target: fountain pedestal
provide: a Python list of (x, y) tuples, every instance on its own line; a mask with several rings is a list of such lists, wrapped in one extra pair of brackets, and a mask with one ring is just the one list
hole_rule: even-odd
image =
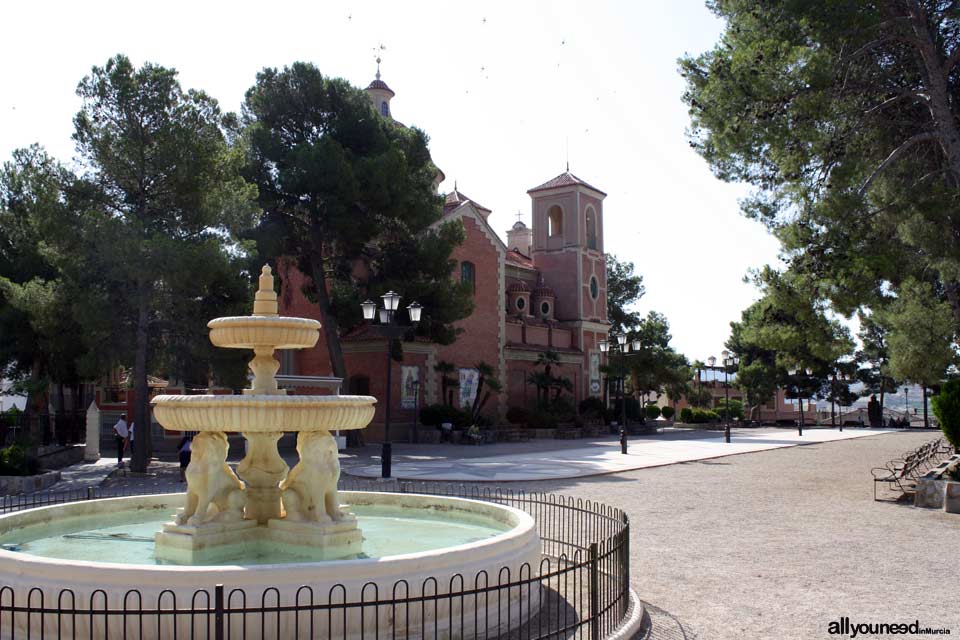
[[(161, 395), (152, 399), (156, 420), (167, 429), (200, 432), (194, 437), (191, 461), (186, 472), (188, 489), (186, 506), (156, 536), (156, 557), (172, 563), (197, 564), (245, 557), (264, 545), (314, 560), (338, 559), (359, 553), (363, 538), (355, 517), (341, 510), (336, 489), (340, 471), (336, 443), (328, 431), (365, 428), (373, 417), (375, 398), (368, 396), (287, 396), (274, 379), (280, 365), (273, 356), (275, 350), (313, 347), (319, 338), (319, 321), (279, 316), (270, 267), (263, 267), (252, 316), (219, 318), (209, 322), (211, 343), (218, 347), (252, 349), (255, 355), (249, 364), (254, 380), (241, 396), (185, 395)], [(248, 449), (235, 474), (226, 463), (228, 445), (226, 431), (242, 432)], [(298, 432), (299, 463), (291, 471), (276, 448), (284, 431)]]

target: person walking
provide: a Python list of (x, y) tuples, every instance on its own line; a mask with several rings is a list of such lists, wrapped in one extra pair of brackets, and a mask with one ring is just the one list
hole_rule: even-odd
[(131, 431), (127, 424), (123, 415), (122, 414), (113, 428), (115, 433), (117, 451), (118, 467), (123, 467), (122, 457)]
[(875, 395), (872, 395), (868, 403), (867, 408), (868, 420), (871, 428), (883, 428), (883, 420), (882, 411)]
[(181, 439), (178, 445), (178, 452), (180, 468), (180, 482), (186, 482), (185, 473), (191, 459), (191, 453), (193, 433), (186, 433)]

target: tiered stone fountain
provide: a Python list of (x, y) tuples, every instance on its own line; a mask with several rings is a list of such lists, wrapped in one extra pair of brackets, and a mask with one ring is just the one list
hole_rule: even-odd
[[(539, 588), (513, 588), (471, 597), (454, 592), (536, 574), (541, 558), (541, 543), (531, 515), (504, 505), (451, 497), (407, 493), (337, 492), (338, 451), (330, 430), (363, 429), (373, 417), (375, 398), (367, 396), (288, 396), (276, 385), (275, 349), (307, 348), (317, 343), (320, 324), (313, 320), (278, 316), (271, 269), (264, 266), (252, 316), (215, 319), (209, 323), (211, 342), (220, 347), (253, 349), (253, 383), (243, 395), (157, 396), (153, 401), (155, 418), (167, 429), (195, 433), (186, 495), (168, 494), (87, 500), (0, 514), (0, 637), (30, 637), (42, 617), (45, 628), (76, 639), (114, 637), (136, 618), (144, 640), (194, 635), (194, 614), (166, 615), (147, 623), (131, 607), (165, 609), (208, 603), (215, 584), (226, 585), (231, 625), (243, 625), (249, 638), (367, 638), (374, 622), (384, 637), (418, 637), (427, 628), (439, 637), (472, 637), (472, 624), (495, 630), (517, 625), (539, 610)], [(392, 604), (348, 606), (343, 603), (369, 603), (372, 595), (434, 598), (447, 592), (431, 606), (412, 604), (401, 611)], [(282, 432), (297, 432), (298, 463), (290, 471), (276, 449)], [(228, 432), (241, 432), (246, 439), (246, 454), (234, 473), (227, 464)], [(266, 614), (237, 612), (246, 602), (244, 593), (254, 602), (273, 602), (289, 611), (265, 624)], [(304, 594), (343, 609), (336, 613), (293, 611)], [(11, 614), (11, 605), (41, 607), (47, 602), (76, 608), (80, 613), (29, 613), (23, 608)], [(340, 494), (370, 531), (364, 537), (354, 516), (340, 504)], [(113, 611), (110, 617), (87, 615), (93, 609)]]
[[(217, 347), (251, 349), (255, 354), (249, 365), (254, 377), (250, 388), (241, 396), (191, 395), (161, 395), (153, 399), (155, 419), (168, 430), (199, 432), (193, 439), (191, 462), (186, 472), (188, 489), (185, 507), (156, 535), (156, 555), (164, 561), (185, 564), (201, 564), (240, 556), (251, 551), (251, 546), (278, 543), (295, 554), (321, 560), (357, 555), (363, 540), (354, 515), (341, 510), (336, 486), (340, 474), (337, 446), (329, 431), (365, 428), (374, 415), (375, 398), (368, 396), (287, 396), (274, 379), (280, 365), (273, 356), (275, 349), (300, 349), (315, 346), (319, 336), (320, 323), (310, 319), (279, 316), (270, 266), (263, 266), (252, 316), (216, 318), (208, 323), (211, 342)], [(229, 446), (226, 429), (242, 432), (248, 446), (235, 474), (225, 462)], [(291, 471), (277, 451), (277, 442), (285, 431), (297, 432), (298, 462)]]

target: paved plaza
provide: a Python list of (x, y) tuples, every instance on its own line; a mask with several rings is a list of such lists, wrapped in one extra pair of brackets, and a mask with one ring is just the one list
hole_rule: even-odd
[[(631, 516), (632, 583), (652, 614), (651, 640), (696, 639), (828, 639), (828, 623), (846, 616), (853, 622), (919, 623), (960, 634), (960, 598), (952, 584), (956, 549), (960, 541), (960, 518), (939, 510), (917, 509), (898, 501), (874, 502), (870, 469), (940, 435), (935, 432), (872, 432), (855, 428), (842, 432), (805, 429), (803, 446), (797, 446), (796, 432), (780, 429), (736, 433), (733, 445), (742, 454), (717, 457), (724, 444), (716, 432), (668, 433), (631, 439), (631, 456), (637, 459), (660, 452), (658, 465), (581, 477), (511, 482), (509, 488), (571, 495), (621, 507)], [(396, 465), (436, 463), (436, 468), (484, 464), (491, 451), (514, 450), (515, 460), (536, 460), (538, 450), (557, 467), (585, 449), (594, 451), (599, 466), (616, 444), (612, 438), (597, 442), (541, 441), (490, 446), (434, 445), (397, 445)], [(148, 477), (111, 476), (105, 486), (150, 489), (178, 487), (176, 462), (158, 462)], [(342, 459), (343, 468), (353, 471), (378, 464), (378, 447), (370, 444), (360, 453), (349, 452)], [(700, 451), (704, 457), (671, 463), (665, 457), (670, 450), (676, 456)], [(352, 482), (366, 482), (389, 491), (391, 484), (355, 476)]]
[[(802, 437), (793, 429), (755, 429), (735, 431), (729, 444), (725, 442), (722, 433), (671, 429), (660, 435), (630, 438), (627, 455), (622, 454), (618, 440), (611, 438), (585, 442), (575, 440), (573, 445), (543, 450), (554, 445), (551, 441), (537, 440), (515, 453), (513, 444), (500, 445), (488, 454), (464, 459), (456, 454), (447, 456), (450, 446), (423, 447), (419, 455), (401, 456), (392, 466), (392, 476), (406, 480), (471, 482), (507, 482), (558, 479), (607, 474), (697, 460), (703, 460), (739, 454), (871, 436), (888, 432), (883, 430), (807, 428)], [(381, 476), (381, 466), (377, 464), (345, 464), (342, 469), (348, 474), (375, 478)], [(483, 451), (488, 447), (478, 446), (468, 448)]]

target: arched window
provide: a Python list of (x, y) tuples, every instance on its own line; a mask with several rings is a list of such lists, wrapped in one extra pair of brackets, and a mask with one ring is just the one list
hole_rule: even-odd
[(559, 206), (555, 205), (549, 208), (547, 216), (548, 220), (548, 235), (552, 237), (562, 235), (563, 231), (563, 211)]
[(586, 211), (586, 231), (587, 245), (588, 249), (598, 249), (597, 238), (597, 231), (596, 214), (592, 207), (588, 207)]
[(524, 310), (526, 306), (526, 302), (524, 298), (519, 296), (516, 300), (516, 306), (517, 310), (522, 311)]
[(469, 283), (471, 288), (471, 292), (475, 294), (476, 288), (476, 269), (474, 263), (467, 261), (463, 261), (461, 264), (461, 283)]
[(383, 101), (380, 106), (381, 115), (385, 116), (389, 116), (389, 107), (387, 102)]
[(598, 281), (596, 276), (591, 276), (589, 284), (590, 295), (593, 300), (597, 299), (599, 295), (599, 288)]

